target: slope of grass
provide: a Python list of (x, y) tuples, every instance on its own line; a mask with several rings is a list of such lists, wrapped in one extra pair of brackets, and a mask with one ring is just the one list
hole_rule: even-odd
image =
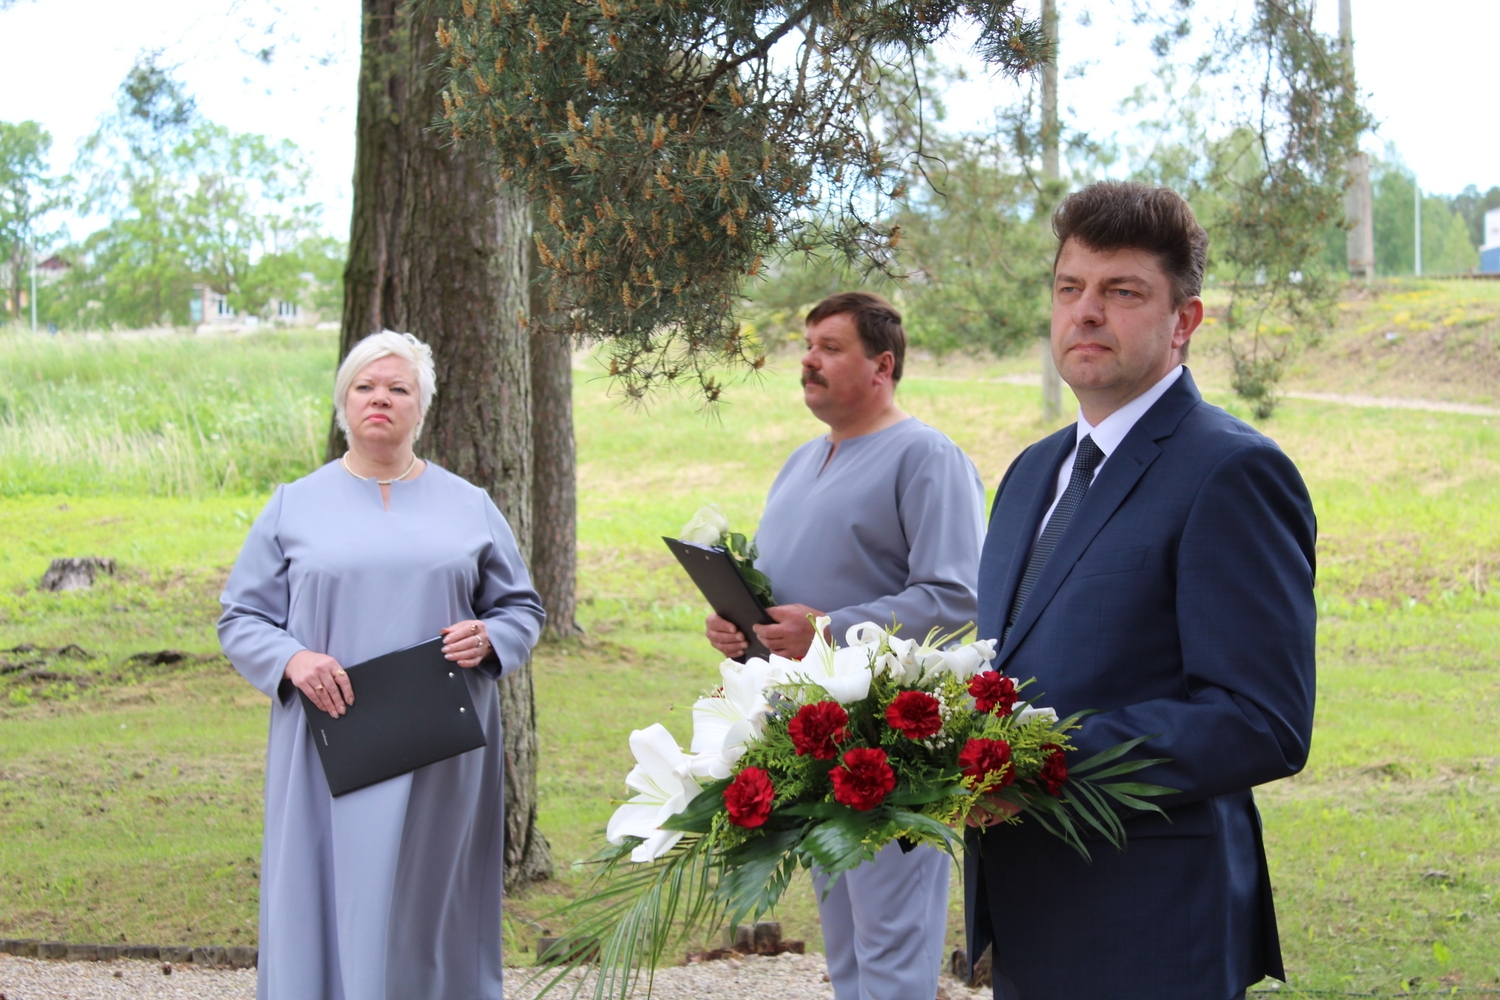
[[(1487, 405), (1500, 405), (1500, 282), (1479, 280), (1431, 280), (1406, 278), (1386, 279), (1370, 287), (1353, 290), (1341, 304), (1337, 323), (1317, 346), (1295, 359), (1286, 376), (1284, 388), (1291, 390), (1413, 398)], [(1223, 343), (1224, 327), (1216, 323), (1207, 325), (1194, 339), (1194, 350), (1215, 384), (1227, 386), (1231, 381), (1227, 359), (1218, 349)]]

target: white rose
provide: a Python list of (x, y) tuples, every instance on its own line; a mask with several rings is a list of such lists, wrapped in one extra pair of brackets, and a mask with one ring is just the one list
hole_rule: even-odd
[(681, 541), (702, 545), (718, 545), (729, 530), (729, 521), (716, 505), (711, 504), (700, 507), (678, 534)]

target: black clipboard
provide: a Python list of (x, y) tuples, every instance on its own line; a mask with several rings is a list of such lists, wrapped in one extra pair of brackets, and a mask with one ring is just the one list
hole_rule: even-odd
[(443, 638), (439, 637), (347, 667), (355, 702), (337, 719), (322, 711), (299, 689), (305, 715), (331, 791), (335, 797), (487, 745), (462, 668), (442, 655)]
[(774, 624), (775, 620), (770, 617), (739, 571), (729, 553), (722, 547), (701, 545), (663, 536), (663, 540), (676, 557), (715, 612), (738, 627), (749, 643), (746, 653), (736, 659), (741, 662), (750, 657), (770, 658), (771, 653), (756, 636), (751, 626), (755, 624)]

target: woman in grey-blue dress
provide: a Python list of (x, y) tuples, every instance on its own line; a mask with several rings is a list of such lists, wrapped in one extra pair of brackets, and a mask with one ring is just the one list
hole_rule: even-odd
[[(221, 644), (237, 671), (271, 699), (261, 891), (258, 996), (263, 1000), (502, 1000), (501, 909), (503, 866), (503, 748), (496, 678), (527, 661), (545, 618), (508, 524), (484, 492), (439, 467), (417, 460), (412, 449), (434, 389), (430, 351), (412, 336), (383, 332), (357, 344), (340, 369), (335, 388), (336, 413), (351, 445), (347, 455), (276, 491), (251, 530), (222, 594)], [(294, 686), (335, 717), (359, 697), (343, 667), (421, 641), (442, 632), (446, 657), (464, 668), (488, 746), (346, 795), (332, 798)]]

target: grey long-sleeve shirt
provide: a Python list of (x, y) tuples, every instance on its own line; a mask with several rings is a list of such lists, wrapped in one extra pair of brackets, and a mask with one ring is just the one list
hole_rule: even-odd
[(984, 534), (983, 487), (973, 463), (947, 436), (913, 417), (880, 431), (843, 441), (829, 461), (832, 443), (824, 436), (796, 448), (772, 485), (756, 538), (760, 554), (755, 565), (769, 576), (777, 604), (803, 603), (831, 615), (833, 638), (842, 646), (847, 627), (868, 620), (889, 628), (893, 615), (905, 638), (922, 639), (934, 625), (948, 632), (976, 618), (978, 562)]

